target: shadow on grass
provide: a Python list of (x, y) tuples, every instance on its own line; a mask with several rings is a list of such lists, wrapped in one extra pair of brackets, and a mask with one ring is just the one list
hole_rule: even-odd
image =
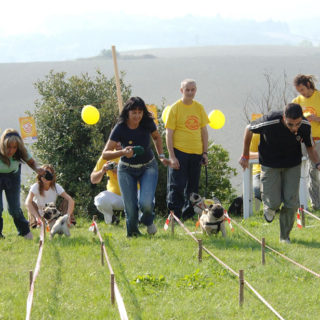
[(54, 283), (55, 283), (48, 297), (50, 297), (48, 303), (49, 313), (54, 319), (56, 314), (57, 310), (59, 310), (60, 306), (59, 297), (58, 291), (61, 286), (62, 282), (61, 276), (62, 262), (59, 251), (56, 247), (56, 246), (53, 242), (52, 246), (54, 250), (53, 253), (53, 261), (55, 262), (56, 266)]
[(125, 274), (125, 270), (120, 260), (113, 247), (109, 245), (111, 244), (107, 240), (105, 246), (109, 249), (117, 263), (119, 267), (119, 273), (116, 274), (120, 276), (123, 280), (129, 293), (131, 298), (132, 304), (134, 307), (134, 314), (132, 318), (137, 320), (141, 320), (142, 319), (141, 315), (142, 311), (132, 286), (127, 278)]
[(93, 236), (91, 240), (90, 237), (81, 236), (77, 236), (73, 237), (71, 234), (71, 237), (59, 236), (55, 236), (52, 240), (48, 240), (54, 245), (58, 243), (60, 247), (70, 247), (82, 245), (90, 245), (94, 244), (95, 246), (100, 244), (100, 242), (98, 238)]
[(312, 248), (320, 248), (320, 242), (319, 242), (312, 240), (309, 241), (305, 240), (297, 239), (293, 239), (292, 242), (293, 244), (297, 244)]

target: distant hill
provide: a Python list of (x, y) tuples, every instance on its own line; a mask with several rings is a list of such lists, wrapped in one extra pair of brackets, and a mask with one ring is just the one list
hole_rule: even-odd
[[(239, 171), (239, 175), (234, 179), (233, 184), (240, 192), (241, 186), (242, 171), (237, 162), (242, 150), (242, 141), (244, 128), (246, 124), (243, 107), (249, 96), (259, 100), (267, 87), (263, 74), (267, 72), (275, 78), (281, 78), (286, 71), (288, 82), (288, 87), (292, 89), (292, 99), (295, 94), (292, 85), (292, 80), (297, 73), (303, 73), (320, 75), (320, 48), (303, 48), (291, 46), (213, 46), (209, 47), (195, 47), (166, 49), (162, 48), (158, 49), (128, 51), (122, 54), (137, 56), (152, 55), (157, 58), (123, 59), (118, 61), (119, 70), (124, 71), (126, 75), (124, 81), (132, 86), (132, 95), (141, 97), (149, 104), (163, 105), (171, 104), (180, 98), (179, 86), (182, 79), (190, 77), (196, 79), (198, 86), (196, 99), (204, 105), (207, 113), (214, 109), (219, 109), (226, 115), (226, 124), (222, 129), (218, 130), (209, 129), (209, 134), (212, 139), (229, 151), (231, 160), (230, 164)], [(110, 58), (96, 58), (57, 62), (19, 63), (0, 63), (0, 129), (11, 127), (18, 129), (18, 118), (25, 115), (25, 110), (34, 110), (34, 102), (38, 97), (33, 83), (40, 79), (43, 80), (50, 70), (67, 72), (67, 76), (78, 75), (82, 73), (94, 74), (96, 69), (100, 69), (108, 78), (114, 76), (113, 63)], [(256, 112), (260, 111), (257, 106)]]
[[(162, 19), (123, 15), (108, 15), (101, 13), (89, 17), (69, 16), (47, 22), (45, 27), (46, 33), (39, 30), (39, 34), (0, 38), (0, 62), (58, 61), (70, 60), (80, 58), (98, 56), (101, 51), (115, 45), (121, 51), (135, 49), (206, 46), (243, 45), (296, 45), (303, 41), (311, 40), (299, 34), (293, 33), (287, 23), (272, 21), (259, 22), (252, 20), (238, 20), (224, 19), (218, 16), (214, 17), (199, 17), (189, 16), (173, 19)], [(301, 28), (301, 23), (295, 25), (297, 33)], [(305, 30), (309, 36), (314, 33), (312, 27), (309, 33)]]

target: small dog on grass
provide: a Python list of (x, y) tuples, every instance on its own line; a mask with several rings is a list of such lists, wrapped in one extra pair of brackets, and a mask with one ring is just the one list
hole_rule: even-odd
[(203, 210), (202, 214), (200, 218), (200, 225), (203, 232), (208, 234), (206, 235), (217, 234), (221, 231), (223, 237), (226, 238), (227, 234), (226, 234), (224, 210), (221, 204), (211, 204), (208, 209)]
[(57, 209), (54, 203), (53, 202), (51, 203), (47, 203), (43, 211), (44, 213), (43, 217), (46, 221), (46, 222), (50, 229), (50, 238), (52, 239), (56, 233), (57, 234), (61, 235), (63, 234), (67, 236), (68, 238), (70, 235), (69, 224), (68, 222), (69, 216), (68, 214), (62, 215)]
[(202, 197), (198, 194), (193, 192), (193, 193), (190, 194), (190, 201), (193, 207), (195, 213), (199, 215), (197, 216), (201, 216), (202, 212), (206, 209), (212, 204), (221, 204), (219, 200), (215, 197), (212, 197), (212, 199), (207, 199), (203, 197)]

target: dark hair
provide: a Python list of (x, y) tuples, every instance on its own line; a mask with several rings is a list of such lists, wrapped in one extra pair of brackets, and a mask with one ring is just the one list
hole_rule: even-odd
[(284, 114), (286, 118), (293, 119), (297, 119), (303, 116), (303, 112), (302, 109), (300, 105), (295, 103), (291, 103), (287, 104), (284, 110)]
[(308, 88), (311, 89), (315, 90), (314, 77), (315, 76), (309, 75), (298, 74), (294, 79), (294, 86), (303, 85)]
[(128, 119), (129, 115), (129, 111), (138, 109), (143, 111), (143, 116), (139, 125), (143, 126), (144, 127), (148, 126), (153, 120), (153, 116), (151, 112), (149, 112), (146, 106), (144, 101), (139, 97), (130, 97), (125, 104), (122, 111), (121, 112), (119, 118), (119, 123), (126, 123)]

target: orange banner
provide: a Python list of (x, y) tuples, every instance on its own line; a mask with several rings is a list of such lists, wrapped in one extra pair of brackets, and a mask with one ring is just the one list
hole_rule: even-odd
[(35, 122), (34, 118), (30, 116), (31, 117), (20, 117), (19, 120), (21, 136), (24, 142), (24, 143), (28, 143), (30, 144), (38, 141), (36, 129)]

